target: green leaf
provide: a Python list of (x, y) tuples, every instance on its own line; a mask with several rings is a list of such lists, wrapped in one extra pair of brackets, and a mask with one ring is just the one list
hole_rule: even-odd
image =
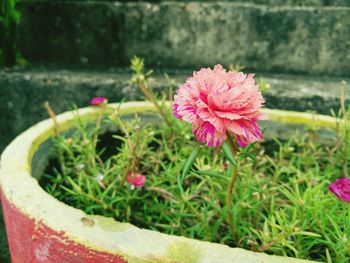
[(331, 217), (327, 214), (326, 213), (327, 218), (328, 218), (332, 225), (334, 230), (333, 232), (335, 231), (338, 236), (341, 237), (343, 234), (338, 224), (334, 221), (332, 217)]
[(186, 176), (189, 172), (193, 165), (197, 157), (199, 151), (199, 147), (196, 147), (189, 156), (184, 165), (182, 171), (181, 176), (178, 177), (178, 185), (181, 191), (182, 193), (183, 191), (182, 184)]
[(226, 179), (230, 179), (226, 176), (224, 176), (220, 173), (216, 172), (212, 172), (208, 171), (207, 171), (200, 170), (196, 171), (196, 173), (205, 175), (213, 177), (218, 177)]
[(291, 236), (295, 236), (300, 235), (306, 236), (317, 237), (321, 237), (321, 235), (311, 232), (307, 231), (298, 231), (300, 232), (291, 233)]
[(199, 149), (200, 148), (196, 147), (189, 156), (182, 170), (181, 177), (181, 181), (183, 181), (188, 173), (192, 167), (197, 157), (199, 150)]
[(247, 157), (254, 161), (258, 160), (257, 159), (256, 157), (253, 153), (245, 152), (241, 152), (240, 155), (240, 157)]
[(136, 56), (132, 56), (134, 57), (131, 60), (131, 69), (136, 73), (134, 74), (139, 75), (143, 73), (144, 69), (144, 60), (141, 58)]
[(246, 147), (244, 147), (242, 152), (248, 152), (253, 148), (256, 143), (256, 142), (248, 144)]
[(77, 184), (76, 183), (71, 177), (67, 176), (65, 179), (69, 182), (73, 189), (76, 193), (81, 193), (82, 191), (81, 187)]
[(330, 254), (328, 248), (326, 248), (326, 251), (327, 263), (332, 263), (333, 262)]
[(236, 166), (237, 164), (231, 149), (229, 144), (226, 141), (222, 147), (224, 153), (226, 157), (233, 166)]
[(297, 249), (295, 247), (288, 243), (287, 243), (284, 245), (294, 252), (294, 253), (296, 257), (299, 253)]

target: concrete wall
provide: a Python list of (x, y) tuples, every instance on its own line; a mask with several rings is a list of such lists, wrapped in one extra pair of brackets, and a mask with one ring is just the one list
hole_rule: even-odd
[(150, 66), (165, 68), (195, 68), (212, 65), (219, 62), (225, 64), (233, 62), (245, 65), (247, 69), (251, 71), (281, 73), (294, 73), (308, 75), (350, 76), (350, 17), (349, 1), (328, 1), (324, 0), (304, 1), (252, 0), (239, 2), (234, 1), (184, 2), (175, 1), (160, 3), (76, 2), (33, 1), (20, 3), (19, 7), (23, 15), (19, 30), (20, 49), (25, 58), (35, 64), (77, 67), (104, 66), (126, 66), (134, 53), (144, 57)]

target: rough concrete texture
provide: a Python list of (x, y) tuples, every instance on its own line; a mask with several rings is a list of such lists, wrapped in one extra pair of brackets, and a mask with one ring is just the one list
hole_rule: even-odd
[(22, 14), (21, 23), (19, 27), (19, 42), (20, 50), (29, 61), (35, 63), (67, 65), (72, 66), (76, 65), (81, 66), (90, 64), (99, 65), (105, 64), (110, 65), (118, 63), (122, 52), (121, 43), (118, 35), (121, 29), (113, 5), (105, 2), (88, 2), (84, 3), (74, 2), (51, 2), (53, 1), (41, 2), (36, 1), (34, 2), (21, 2), (17, 5)]
[(294, 6), (350, 6), (350, 2), (347, 0), (244, 0), (246, 1), (238, 0), (229, 0), (227, 1), (238, 2), (242, 2), (258, 4), (274, 5), (283, 6), (289, 6), (287, 5)]
[[(47, 1), (21, 2), (18, 7), (22, 12), (22, 19), (19, 30), (20, 49), (25, 58), (35, 64), (53, 64), (63, 66), (127, 65), (131, 56), (137, 54), (145, 57), (150, 66), (173, 68), (192, 68), (220, 63), (227, 64), (234, 62), (245, 65), (248, 70), (279, 73), (298, 73), (316, 75), (350, 76), (350, 40), (350, 8), (345, 6), (323, 6), (328, 3), (345, 5), (349, 1), (311, 1), (321, 6), (301, 6), (281, 5), (282, 1), (272, 0), (254, 0), (259, 4), (235, 2), (164, 2), (160, 3), (98, 2), (57, 2)], [(298, 1), (303, 4), (308, 1)]]
[[(123, 100), (139, 100), (143, 98), (137, 87), (133, 87), (128, 83), (132, 73), (124, 71), (112, 71), (108, 72), (90, 71), (47, 70), (35, 69), (32, 70), (20, 71), (0, 72), (0, 120), (2, 124), (0, 128), (0, 151), (19, 133), (40, 120), (48, 117), (43, 107), (44, 101), (50, 101), (54, 110), (58, 113), (71, 109), (74, 103), (79, 107), (87, 106), (91, 98), (95, 96), (106, 96), (111, 103)], [(310, 110), (329, 115), (330, 108), (338, 108), (340, 79), (336, 78), (309, 78), (285, 75), (258, 75), (257, 78), (261, 78), (272, 87), (265, 94), (267, 108), (274, 108), (305, 111)], [(169, 85), (162, 74), (155, 74), (151, 86), (158, 91), (169, 91)], [(183, 71), (170, 74), (177, 84), (182, 83), (191, 72)], [(350, 95), (349, 89), (347, 95)]]
[[(0, 73), (0, 104), (1, 120), (2, 124), (0, 130), (0, 150), (8, 143), (10, 138), (42, 119), (49, 117), (43, 107), (45, 101), (49, 101), (56, 112), (59, 113), (71, 109), (74, 103), (79, 107), (89, 105), (89, 100), (94, 96), (98, 95), (107, 97), (112, 101), (120, 101), (126, 93), (128, 76), (122, 74), (102, 73), (94, 74), (91, 72), (75, 72), (38, 70), (40, 71)], [(131, 94), (129, 98), (134, 98)]]

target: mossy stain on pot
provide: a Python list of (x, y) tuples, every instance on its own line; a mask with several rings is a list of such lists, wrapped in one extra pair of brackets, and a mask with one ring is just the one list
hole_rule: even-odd
[(182, 242), (180, 241), (176, 241), (169, 247), (165, 257), (170, 258), (174, 260), (174, 262), (193, 263), (197, 263), (201, 261), (201, 255), (202, 255), (201, 251), (196, 248), (189, 243)]
[(117, 232), (124, 231), (130, 228), (131, 225), (127, 224), (129, 223), (121, 223), (117, 221), (112, 218), (105, 217), (103, 216), (95, 215), (93, 216), (89, 216), (89, 218), (91, 218), (95, 220), (96, 225), (107, 231), (113, 232)]

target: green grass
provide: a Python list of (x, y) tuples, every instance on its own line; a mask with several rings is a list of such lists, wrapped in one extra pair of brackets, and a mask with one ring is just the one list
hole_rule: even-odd
[[(119, 131), (101, 136), (97, 145), (96, 140), (100, 125), (88, 126), (77, 119), (77, 131), (67, 139), (62, 135), (54, 140), (58, 156), (64, 160), (62, 165), (51, 165), (47, 171), (42, 184), (46, 191), (62, 201), (88, 213), (112, 217), (119, 221), (132, 223), (138, 226), (174, 235), (179, 235), (279, 255), (330, 262), (350, 262), (350, 229), (349, 204), (341, 201), (328, 191), (328, 185), (334, 180), (344, 175), (344, 146), (344, 142), (333, 145), (322, 145), (315, 137), (315, 130), (302, 135), (298, 134), (287, 141), (266, 141), (256, 144), (250, 151), (251, 159), (241, 151), (238, 178), (235, 188), (232, 210), (228, 211), (225, 202), (227, 188), (233, 167), (227, 160), (221, 148), (210, 148), (198, 144), (191, 133), (190, 125), (172, 118), (167, 110), (172, 127), (161, 122), (157, 124), (144, 124), (138, 115), (132, 120), (122, 120), (115, 114), (104, 119), (103, 123)], [(144, 188), (132, 190), (125, 180), (125, 176), (131, 171), (140, 172), (148, 177)], [(232, 212), (234, 227), (239, 239), (235, 239), (226, 222), (227, 214)], [(191, 162), (187, 161), (194, 149), (198, 149), (198, 155)], [(97, 177), (102, 174), (104, 179), (98, 182)], [(338, 136), (338, 142), (342, 142), (342, 137)]]

